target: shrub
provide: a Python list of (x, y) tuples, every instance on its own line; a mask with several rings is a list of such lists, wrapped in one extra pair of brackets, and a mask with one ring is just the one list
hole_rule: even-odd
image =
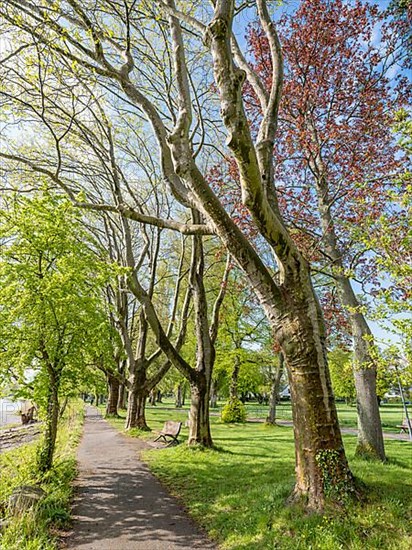
[(246, 411), (245, 407), (242, 402), (238, 399), (231, 399), (223, 408), (221, 414), (221, 418), (222, 422), (227, 423), (231, 423), (246, 422)]

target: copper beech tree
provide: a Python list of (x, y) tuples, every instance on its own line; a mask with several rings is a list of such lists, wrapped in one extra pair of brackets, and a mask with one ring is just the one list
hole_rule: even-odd
[[(218, 236), (229, 253), (243, 271), (260, 302), (283, 354), (289, 375), (292, 400), (296, 456), (295, 498), (303, 498), (310, 508), (321, 509), (330, 493), (353, 494), (355, 489), (343, 447), (326, 359), (324, 319), (312, 282), (310, 266), (299, 250), (286, 227), (280, 211), (274, 179), (273, 156), (283, 82), (283, 62), (280, 42), (265, 0), (257, 0), (255, 5), (260, 23), (269, 45), (273, 76), (270, 90), (247, 62), (232, 30), (237, 6), (230, 0), (191, 3), (168, 0), (115, 3), (103, 0), (88, 2), (66, 0), (56, 3), (45, 0), (39, 2), (7, 0), (0, 6), (0, 14), (9, 32), (18, 31), (17, 49), (8, 55), (6, 65), (24, 57), (31, 47), (42, 63), (53, 62), (63, 72), (65, 67), (70, 67), (67, 85), (72, 87), (75, 79), (92, 81), (95, 87), (108, 91), (106, 101), (112, 101), (112, 110), (123, 105), (132, 119), (145, 119), (144, 132), (156, 138), (161, 169), (171, 197), (191, 212), (191, 222), (186, 224), (177, 219), (145, 215), (120, 201), (105, 206), (127, 218), (193, 234), (194, 273), (192, 279), (194, 307), (197, 320), (198, 372), (208, 372), (213, 361), (213, 347), (204, 309), (202, 234)], [(261, 256), (228, 214), (207, 181), (207, 163), (212, 151), (225, 149), (223, 135), (238, 168), (243, 203), (253, 219), (260, 237), (276, 257), (277, 270)], [(130, 276), (128, 286), (141, 303), (147, 320), (164, 354), (183, 374), (193, 375), (173, 344), (165, 335), (147, 294), (136, 277)], [(262, 114), (258, 127), (252, 134), (246, 114), (242, 90), (246, 78), (254, 89)], [(9, 161), (20, 161), (7, 151)], [(53, 175), (59, 174), (59, 158)], [(192, 392), (201, 386), (192, 383)]]
[[(383, 439), (376, 389), (376, 367), (373, 337), (364, 312), (364, 304), (357, 298), (353, 281), (378, 284), (374, 259), (367, 246), (358, 240), (353, 229), (366, 224), (367, 220), (379, 218), (389, 201), (394, 175), (404, 161), (390, 131), (396, 111), (409, 99), (407, 82), (398, 67), (398, 78), (391, 82), (389, 77), (404, 55), (399, 22), (387, 19), (376, 5), (358, 2), (350, 5), (342, 0), (303, 0), (294, 12), (283, 16), (277, 24), (285, 61), (285, 80), (279, 115), (278, 137), (274, 149), (277, 185), (281, 192), (281, 209), (293, 229), (296, 242), (305, 255), (322, 271), (327, 273), (337, 290), (349, 320), (349, 329), (353, 340), (354, 360), (353, 368), (358, 406), (358, 454), (385, 459)], [(254, 66), (268, 91), (272, 84), (273, 72), (270, 43), (263, 27), (259, 24), (250, 29), (248, 39), (255, 60)], [(253, 128), (264, 118), (253, 89), (249, 86), (248, 101)], [(372, 33), (380, 28), (381, 38), (379, 44), (374, 43)]]

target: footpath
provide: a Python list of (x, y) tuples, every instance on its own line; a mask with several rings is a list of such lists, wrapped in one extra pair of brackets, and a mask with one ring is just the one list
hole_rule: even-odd
[(64, 548), (80, 550), (177, 550), (216, 549), (215, 545), (210, 542), (174, 499), (151, 473), (139, 457), (140, 452), (149, 446), (147, 442), (124, 436), (106, 422), (95, 408), (87, 407), (83, 437), (78, 450), (79, 477), (76, 482), (76, 495), (74, 503), (74, 519), (72, 531), (65, 540)]

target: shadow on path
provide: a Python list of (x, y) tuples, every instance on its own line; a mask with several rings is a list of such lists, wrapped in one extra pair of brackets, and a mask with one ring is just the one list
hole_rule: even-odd
[(84, 434), (78, 450), (79, 475), (76, 485), (76, 496), (74, 504), (74, 518), (73, 531), (66, 540), (68, 549), (91, 550), (171, 550), (214, 549), (217, 547), (207, 539), (179, 506), (176, 500), (169, 495), (144, 464), (139, 459), (139, 452), (148, 446), (144, 441), (125, 437), (103, 420), (96, 410), (89, 407), (87, 411)]

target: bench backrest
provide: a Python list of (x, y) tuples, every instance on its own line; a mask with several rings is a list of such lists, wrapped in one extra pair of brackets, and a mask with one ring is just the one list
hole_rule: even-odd
[(164, 424), (162, 431), (164, 433), (175, 437), (179, 434), (181, 427), (182, 423), (181, 422), (173, 421), (166, 421)]

